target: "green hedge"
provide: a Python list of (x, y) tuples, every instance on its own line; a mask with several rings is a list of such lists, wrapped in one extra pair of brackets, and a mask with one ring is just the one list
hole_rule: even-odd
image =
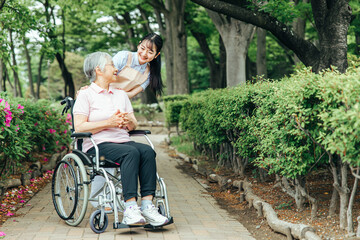
[(303, 176), (316, 167), (328, 163), (327, 153), (336, 154), (343, 160), (355, 165), (359, 165), (360, 109), (359, 103), (360, 97), (360, 69), (356, 66), (350, 66), (346, 74), (341, 74), (335, 71), (329, 71), (314, 75), (309, 69), (304, 69), (289, 77), (285, 78), (278, 82), (267, 81), (229, 89), (210, 90), (193, 95), (185, 99), (171, 101), (172, 107), (166, 108), (166, 116), (177, 116), (181, 108), (180, 118), (169, 117), (169, 123), (178, 121), (194, 144), (217, 160), (219, 164), (230, 166), (236, 171), (246, 166), (250, 162), (270, 172), (294, 179), (298, 176)]
[(165, 119), (167, 127), (169, 127), (173, 125), (178, 126), (181, 109), (184, 102), (182, 102), (188, 98), (188, 96), (186, 95), (170, 95), (172, 96), (167, 96), (163, 97), (163, 99), (166, 111), (165, 112)]
[(29, 161), (36, 160), (32, 158), (33, 153), (42, 152), (52, 153), (60, 150), (69, 144), (70, 140), (70, 135), (69, 126), (71, 122), (70, 114), (61, 117), (61, 112), (62, 108), (58, 102), (53, 102), (46, 100), (42, 100), (36, 101), (10, 97), (4, 92), (0, 94), (0, 126), (0, 171), (3, 173), (12, 174), (16, 168), (20, 169), (24, 161)]

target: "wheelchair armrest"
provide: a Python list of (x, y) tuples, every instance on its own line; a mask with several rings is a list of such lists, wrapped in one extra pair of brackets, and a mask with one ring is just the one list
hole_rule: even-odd
[(151, 131), (149, 130), (133, 130), (128, 132), (130, 136), (142, 136), (144, 135), (151, 134)]
[(92, 133), (90, 132), (85, 132), (83, 133), (73, 133), (72, 132), (71, 137), (80, 138), (87, 138), (91, 137)]

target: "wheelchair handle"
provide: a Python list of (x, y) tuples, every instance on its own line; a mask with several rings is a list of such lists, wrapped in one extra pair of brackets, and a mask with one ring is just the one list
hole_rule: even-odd
[[(66, 104), (64, 108), (63, 109), (62, 114), (63, 116), (65, 112), (68, 112), (69, 108), (71, 111), (74, 104), (75, 100), (74, 102), (73, 98), (69, 97), (64, 97), (66, 98), (61, 101), (61, 105), (62, 105)], [(72, 111), (71, 112), (72, 114)]]

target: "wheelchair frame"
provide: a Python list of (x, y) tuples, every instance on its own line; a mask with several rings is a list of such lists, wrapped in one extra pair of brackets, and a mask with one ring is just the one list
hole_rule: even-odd
[[(157, 178), (157, 187), (154, 198), (155, 206), (158, 207), (159, 213), (168, 218), (168, 222), (164, 225), (156, 227), (149, 224), (145, 225), (126, 225), (120, 222), (118, 211), (123, 211), (125, 206), (122, 194), (121, 177), (118, 164), (106, 159), (104, 160), (100, 159), (98, 146), (97, 146), (90, 133), (74, 133), (74, 126), (72, 109), (75, 101), (70, 97), (66, 97), (60, 104), (66, 104), (63, 110), (62, 114), (71, 109), (72, 124), (71, 135), (73, 140), (71, 144), (74, 148), (72, 152), (65, 155), (55, 168), (52, 181), (52, 196), (55, 209), (60, 218), (64, 220), (69, 226), (76, 226), (80, 224), (85, 216), (87, 209), (88, 201), (97, 201), (99, 205), (97, 210), (92, 213), (90, 217), (90, 227), (96, 233), (100, 233), (104, 232), (108, 225), (108, 219), (107, 214), (113, 212), (114, 216), (113, 228), (116, 229), (120, 228), (139, 227), (154, 229), (173, 223), (173, 219), (170, 214), (169, 206), (166, 187), (164, 180), (156, 172)], [(93, 198), (89, 198), (89, 186), (97, 174), (105, 177), (105, 185), (99, 190), (98, 190)], [(89, 138), (95, 149), (95, 155), (86, 154), (78, 149), (78, 139)], [(154, 146), (147, 135), (152, 133), (147, 130), (135, 130), (129, 132), (130, 136), (144, 136), (149, 145), (155, 150)], [(109, 173), (105, 168), (112, 168), (116, 172), (113, 174)], [(110, 203), (111, 211), (106, 211), (105, 205)]]

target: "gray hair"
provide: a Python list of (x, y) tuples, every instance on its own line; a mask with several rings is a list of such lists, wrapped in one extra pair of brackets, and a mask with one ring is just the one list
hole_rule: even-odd
[(110, 55), (108, 53), (102, 52), (97, 52), (87, 55), (87, 56), (84, 61), (83, 69), (86, 76), (90, 81), (90, 82), (94, 82), (96, 79), (96, 68), (99, 67), (101, 71), (104, 71), (105, 66), (107, 62), (107, 60), (112, 59)]

